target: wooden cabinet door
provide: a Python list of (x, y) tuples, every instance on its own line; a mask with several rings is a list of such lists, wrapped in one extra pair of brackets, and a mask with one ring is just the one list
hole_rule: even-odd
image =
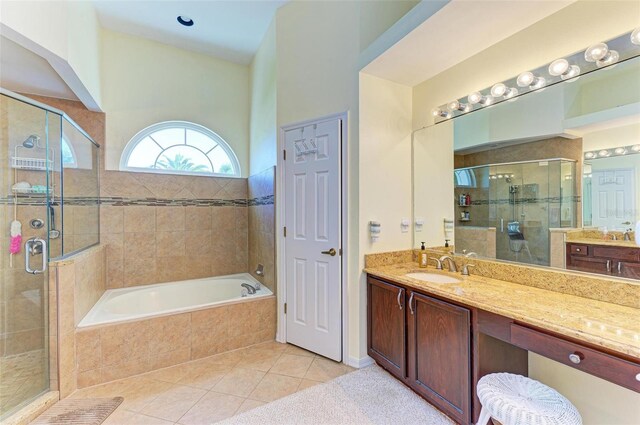
[(379, 365), (403, 381), (406, 376), (406, 326), (405, 303), (405, 289), (373, 278), (368, 277), (368, 355), (374, 359)]
[(620, 261), (615, 264), (614, 271), (614, 275), (618, 277), (622, 277), (636, 279), (640, 279), (640, 263), (628, 262)]
[(408, 362), (409, 382), (413, 389), (458, 422), (467, 424), (471, 422), (470, 354), (470, 310), (429, 297), (411, 291), (408, 306), (408, 337)]

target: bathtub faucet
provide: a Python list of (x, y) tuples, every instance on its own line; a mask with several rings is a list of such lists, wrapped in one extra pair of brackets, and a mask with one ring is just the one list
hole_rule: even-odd
[(245, 288), (246, 288), (250, 295), (251, 294), (255, 294), (256, 292), (256, 288), (253, 286), (247, 283), (242, 283), (241, 286)]

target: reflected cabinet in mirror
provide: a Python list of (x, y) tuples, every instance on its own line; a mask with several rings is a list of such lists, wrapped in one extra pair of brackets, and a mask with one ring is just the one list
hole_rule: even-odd
[[(640, 216), (640, 56), (616, 64), (475, 111), (457, 116), (416, 132), (413, 141), (414, 193), (414, 215), (417, 223), (424, 221), (425, 226), (415, 226), (414, 247), (424, 240), (438, 241), (437, 246), (449, 239), (457, 254), (611, 275), (617, 277), (640, 279), (640, 246), (636, 244), (635, 228)], [(434, 166), (436, 146), (450, 146), (453, 151), (451, 182), (428, 182), (421, 178), (421, 171)], [(439, 187), (435, 190), (450, 194), (450, 205), (440, 210), (433, 206), (434, 184)]]

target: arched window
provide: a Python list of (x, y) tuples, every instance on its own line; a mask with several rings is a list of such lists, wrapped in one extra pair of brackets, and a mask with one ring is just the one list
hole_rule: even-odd
[(120, 170), (129, 171), (175, 174), (232, 176), (237, 177), (241, 175), (238, 161), (233, 151), (223, 139), (214, 132), (202, 126), (193, 123), (181, 121), (167, 121), (150, 126), (142, 130), (131, 139), (126, 146), (121, 157)]

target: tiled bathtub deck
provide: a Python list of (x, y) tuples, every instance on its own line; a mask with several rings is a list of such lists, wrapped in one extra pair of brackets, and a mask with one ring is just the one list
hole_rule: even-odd
[(106, 420), (105, 425), (119, 425), (130, 424), (143, 425), (170, 424), (189, 425), (210, 424), (347, 373), (354, 370), (343, 364), (337, 363), (291, 345), (268, 342), (243, 349), (225, 353), (184, 364), (77, 391), (70, 397), (110, 397), (121, 396), (125, 399), (121, 406)]

